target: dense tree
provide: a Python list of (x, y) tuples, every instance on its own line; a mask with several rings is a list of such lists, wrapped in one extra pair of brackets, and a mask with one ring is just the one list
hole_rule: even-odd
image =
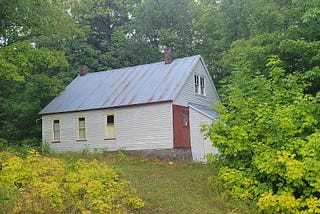
[(138, 5), (134, 11), (135, 31), (137, 37), (143, 38), (154, 47), (156, 48), (168, 46), (173, 47), (176, 51), (177, 57), (190, 55), (194, 53), (194, 49), (201, 41), (201, 36), (199, 30), (196, 29), (195, 25), (198, 20), (200, 20), (199, 4), (192, 0), (185, 0), (183, 1), (179, 0), (171, 1), (167, 0), (161, 1), (155, 1), (147, 0)]
[(220, 20), (220, 15), (218, 10), (217, 3), (210, 1), (203, 0), (198, 2), (198, 13), (200, 13), (199, 18), (194, 24), (194, 29), (197, 34), (197, 44), (194, 48), (194, 52), (200, 54), (204, 57), (207, 64), (210, 72), (216, 85), (219, 86), (219, 81), (223, 75), (221, 72), (221, 53), (227, 50), (227, 46), (225, 42), (221, 42), (224, 40), (221, 31), (224, 22)]
[[(261, 210), (267, 213), (319, 213), (319, 174), (320, 168), (319, 134), (319, 99), (320, 77), (318, 12), (319, 4), (315, 1), (266, 1), (262, 0), (254, 1), (221, 1), (221, 4), (236, 4), (228, 8), (247, 14), (238, 23), (232, 19), (228, 24), (240, 25), (228, 31), (222, 29), (222, 38), (230, 38), (235, 35), (234, 39), (224, 42), (225, 46), (230, 45), (221, 55), (220, 63), (222, 70), (223, 78), (220, 85), (220, 96), (223, 102), (218, 108), (221, 118), (213, 123), (207, 130), (213, 143), (219, 150), (220, 154), (211, 160), (221, 166), (219, 176), (225, 187), (233, 196), (245, 200), (249, 199), (255, 201)], [(222, 15), (233, 16), (231, 12)], [(241, 28), (242, 24), (248, 28)]]
[(76, 34), (80, 34), (74, 21), (67, 13), (60, 8), (56, 1), (41, 0), (35, 1), (27, 0), (29, 1), (16, 0), (10, 1), (0, 0), (0, 15), (1, 19), (0, 26), (0, 36), (3, 41), (3, 45), (11, 44), (19, 41), (30, 40), (34, 42), (37, 42), (42, 39), (50, 38), (51, 41), (58, 42), (63, 42), (63, 40), (70, 40)]
[(254, 71), (258, 70), (262, 73), (268, 76), (268, 70), (264, 67), (270, 55), (278, 55), (283, 62), (284, 68), (288, 74), (290, 73), (299, 72), (305, 75), (305, 77), (311, 80), (312, 84), (306, 91), (314, 94), (318, 91), (319, 85), (319, 75), (317, 75), (319, 60), (319, 29), (316, 25), (313, 20), (309, 22), (304, 22), (304, 8), (289, 1), (264, 1), (266, 0), (252, 1), (248, 0), (244, 5), (245, 9), (249, 15), (246, 21), (248, 26), (250, 26), (250, 32), (247, 36), (243, 36), (232, 42), (229, 49), (222, 54), (220, 65), (222, 66), (224, 81), (228, 83), (229, 76), (233, 66), (238, 60), (246, 61), (250, 69)]
[(303, 7), (305, 12), (303, 17), (302, 17), (304, 22), (308, 22), (319, 21), (320, 13), (320, 3), (319, 1), (309, 0), (293, 0), (293, 2), (302, 7)]
[[(109, 69), (135, 65), (138, 64), (134, 55), (135, 44), (130, 39), (133, 6), (137, 3), (132, 0), (121, 1), (115, 0), (109, 1), (101, 0), (97, 1), (89, 0), (83, 0), (81, 1), (76, 1), (71, 4), (71, 13), (75, 20), (77, 20), (79, 26), (86, 34), (86, 41), (82, 46), (78, 48), (81, 53), (80, 58), (73, 57), (87, 64), (92, 71), (99, 71)], [(70, 55), (74, 55), (71, 52)], [(77, 47), (72, 48), (76, 49)]]
[(0, 138), (6, 138), (11, 143), (16, 143), (29, 138), (40, 138), (40, 122), (37, 113), (75, 77), (81, 64), (87, 64), (91, 72), (136, 65), (162, 60), (161, 48), (171, 45), (176, 51), (176, 57), (201, 54), (207, 63), (210, 72), (219, 89), (223, 103), (218, 108), (222, 117), (207, 129), (214, 145), (219, 148), (220, 154), (215, 161), (221, 165), (220, 176), (225, 185), (234, 195), (243, 199), (255, 199), (261, 209), (267, 212), (319, 212), (319, 178), (320, 165), (318, 140), (319, 135), (320, 41), (320, 1), (308, 0), (156, 0), (15, 0), (10, 1), (0, 0)]
[[(311, 83), (303, 87), (303, 93), (316, 95), (320, 87), (320, 53), (319, 2), (310, 0), (222, 0), (218, 1), (200, 0), (164, 0), (160, 1), (142, 0), (49, 0), (28, 1), (16, 0), (8, 1), (0, 0), (0, 131), (1, 136), (13, 141), (40, 136), (40, 123), (36, 124), (37, 112), (68, 83), (75, 77), (81, 64), (86, 62), (91, 72), (153, 62), (162, 60), (161, 47), (172, 46), (176, 51), (176, 58), (200, 53), (207, 63), (210, 72), (219, 88), (220, 96), (225, 102), (226, 109), (232, 108), (233, 101), (229, 88), (235, 88), (237, 78), (244, 83), (242, 86), (250, 96), (268, 85), (272, 78), (272, 71), (266, 65), (271, 55), (277, 55), (282, 61), (283, 79), (294, 76)], [(252, 108), (260, 103), (271, 102), (269, 94), (264, 94), (264, 99), (255, 96), (256, 101), (252, 104)], [(236, 73), (242, 74), (242, 69), (246, 70), (246, 77), (240, 78)], [(288, 94), (294, 93), (294, 88), (289, 88)], [(232, 118), (239, 122), (244, 118)], [(258, 79), (262, 85), (255, 85)], [(263, 74), (263, 78), (253, 78)], [(246, 102), (244, 98), (241, 102)]]
[(318, 119), (320, 115), (319, 96), (315, 97), (304, 93), (308, 83), (304, 81), (302, 75), (296, 74), (287, 74), (280, 66), (281, 62), (278, 57), (272, 56), (268, 63), (269, 74), (268, 78), (247, 68), (245, 62), (234, 67), (232, 80), (225, 93), (225, 102), (218, 107), (221, 117), (206, 129), (213, 143), (220, 151), (214, 162), (221, 166), (219, 176), (225, 188), (234, 196), (245, 200), (250, 199), (256, 201), (261, 210), (273, 213), (299, 212), (316, 213), (320, 211), (319, 204), (320, 185), (319, 181), (320, 171), (319, 129), (320, 125)]
[(40, 123), (36, 124), (37, 114), (45, 104), (57, 94), (62, 88), (62, 81), (53, 76), (60, 69), (67, 66), (67, 62), (62, 52), (58, 51), (54, 51), (44, 48), (35, 48), (28, 42), (17, 42), (0, 49), (0, 53), (1, 59), (7, 64), (1, 65), (0, 94), (1, 92), (0, 101), (0, 135), (12, 142), (29, 138), (40, 138)]
[[(1, 18), (0, 37), (2, 42), (0, 49), (0, 132), (1, 138), (5, 138), (13, 143), (29, 138), (40, 138), (40, 123), (35, 121), (40, 117), (37, 114), (45, 104), (57, 94), (62, 88), (63, 77), (59, 81), (57, 77), (69, 76), (64, 73), (68, 65), (63, 48), (66, 43), (76, 37), (81, 37), (81, 31), (77, 28), (74, 20), (62, 9), (54, 2), (45, 0), (35, 1), (27, 1), (15, 0), (13, 1), (0, 1), (1, 8), (0, 13)], [(60, 25), (63, 21), (64, 25)]]

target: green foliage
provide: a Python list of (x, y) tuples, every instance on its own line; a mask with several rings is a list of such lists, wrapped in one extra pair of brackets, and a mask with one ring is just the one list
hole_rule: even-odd
[[(1, 136), (13, 142), (29, 138), (40, 138), (41, 129), (40, 128), (41, 123), (36, 121), (39, 117), (37, 114), (45, 104), (46, 104), (63, 89), (61, 80), (58, 80), (55, 76), (59, 70), (67, 66), (67, 62), (64, 55), (61, 51), (52, 51), (46, 48), (34, 48), (27, 42), (19, 42), (0, 48), (0, 52), (1, 60), (6, 62), (6, 66), (0, 64), (0, 88), (1, 92), (0, 101), (0, 132)], [(8, 64), (13, 70), (8, 69)]]
[(40, 138), (40, 122), (37, 113), (75, 77), (81, 64), (86, 63), (89, 67), (89, 72), (131, 66), (163, 60), (160, 50), (163, 46), (174, 46), (177, 57), (199, 54), (203, 56), (218, 89), (224, 90), (232, 77), (233, 66), (240, 62), (246, 65), (253, 76), (257, 71), (269, 78), (269, 71), (265, 66), (270, 55), (277, 55), (281, 58), (286, 75), (299, 72), (312, 84), (304, 91), (315, 95), (320, 89), (319, 64), (319, 2), (311, 0), (222, 0), (218, 1), (200, 0), (164, 0), (160, 1), (144, 0), (95, 0), (52, 0), (16, 0), (8, 1), (0, 0), (0, 136), (6, 139), (12, 144), (24, 138)]
[[(221, 28), (220, 32), (222, 36), (220, 40), (220, 45), (226, 38), (225, 49), (220, 54), (221, 57), (216, 64), (222, 69), (218, 78), (223, 80), (222, 84), (229, 83), (230, 76), (233, 69), (232, 65), (236, 63), (240, 60), (247, 62), (250, 69), (254, 72), (259, 71), (267, 76), (269, 71), (264, 67), (270, 55), (278, 55), (283, 62), (283, 67), (289, 75), (296, 72), (304, 73), (309, 71), (319, 65), (319, 39), (320, 32), (318, 26), (320, 20), (316, 17), (308, 22), (304, 22), (304, 13), (308, 10), (317, 9), (319, 5), (314, 1), (278, 1), (256, 0), (236, 1), (223, 0), (220, 5), (218, 17), (226, 23), (221, 24)], [(314, 94), (318, 91), (319, 85), (319, 79), (310, 81), (312, 84), (307, 91)]]
[(2, 169), (0, 173), (0, 187), (1, 194), (0, 198), (1, 210), (4, 213), (19, 213), (23, 212), (42, 213), (122, 213), (127, 212), (131, 210), (140, 209), (144, 206), (144, 202), (136, 196), (134, 190), (130, 187), (130, 183), (124, 180), (120, 177), (118, 172), (95, 160), (89, 162), (81, 159), (71, 163), (67, 163), (59, 159), (40, 156), (36, 151), (30, 150), (29, 155), (24, 159), (7, 152), (0, 152), (0, 162), (2, 165)]
[(42, 155), (46, 154), (50, 154), (52, 151), (48, 142), (42, 141), (40, 146), (39, 150)]
[(4, 45), (9, 45), (21, 41), (33, 39), (33, 42), (40, 43), (51, 38), (51, 42), (55, 42), (60, 40), (70, 40), (74, 36), (80, 36), (81, 32), (77, 27), (75, 22), (60, 6), (59, 1), (40, 0), (36, 1), (28, 0), (15, 0), (9, 1), (0, 0), (0, 15), (1, 19), (0, 26), (0, 37), (6, 41)]
[(126, 150), (118, 150), (117, 152), (117, 156), (120, 161), (123, 161), (128, 159), (128, 157), (125, 151)]
[(261, 210), (272, 213), (278, 212), (285, 213), (299, 212), (316, 213), (320, 211), (319, 203), (320, 185), (320, 149), (319, 145), (320, 130), (319, 119), (320, 113), (319, 96), (315, 97), (304, 92), (308, 84), (304, 82), (302, 75), (292, 74), (286, 76), (286, 72), (280, 67), (281, 61), (277, 56), (271, 56), (267, 65), (269, 70), (270, 79), (258, 74), (253, 75), (246, 65), (235, 66), (232, 80), (225, 93), (225, 103), (217, 107), (222, 117), (213, 123), (207, 130), (213, 145), (219, 149), (220, 153), (214, 160), (222, 167), (219, 173), (220, 179), (224, 182), (224, 186), (233, 196), (243, 199), (254, 199)]
[(69, 64), (62, 48), (72, 39), (83, 37), (83, 35), (76, 25), (76, 23), (66, 12), (58, 1), (49, 1), (45, 0), (33, 1), (14, 0), (12, 1), (0, 1), (0, 15), (1, 19), (0, 26), (0, 130), (0, 136), (6, 139), (12, 144), (18, 143), (20, 140), (36, 138), (40, 139), (41, 129), (38, 113), (45, 105), (63, 89), (62, 83), (66, 79), (60, 79), (70, 76), (64, 73)]
[(0, 151), (1, 151), (5, 150), (8, 146), (8, 141), (5, 139), (4, 138), (0, 138)]
[(151, 46), (157, 49), (160, 47), (167, 46), (173, 47), (176, 51), (176, 57), (187, 56), (193, 54), (195, 51), (196, 47), (202, 43), (201, 39), (201, 34), (196, 30), (196, 26), (195, 20), (200, 20), (204, 7), (192, 0), (178, 1), (167, 0), (157, 1), (147, 0), (140, 3), (133, 12), (134, 20), (134, 29), (136, 33), (133, 38), (145, 38)]
[(303, 7), (304, 7), (305, 11), (305, 12), (302, 18), (304, 22), (309, 23), (307, 22), (315, 21), (313, 20), (319, 21), (320, 13), (320, 3), (319, 1), (309, 0), (293, 0), (294, 3)]
[(85, 145), (84, 148), (83, 148), (81, 153), (84, 155), (86, 155), (90, 154), (90, 151), (88, 145)]
[[(231, 73), (232, 69), (232, 66), (240, 61), (245, 62), (248, 68), (252, 71), (260, 71), (263, 75), (269, 76), (269, 70), (265, 66), (267, 63), (270, 55), (277, 55), (281, 58), (283, 67), (288, 75), (298, 72), (304, 75), (308, 72), (311, 77), (310, 72), (314, 69), (316, 69), (320, 62), (319, 53), (319, 41), (306, 41), (298, 39), (287, 39), (277, 33), (269, 33), (267, 34), (262, 34), (246, 40), (244, 39), (240, 39), (232, 43), (230, 50), (222, 55), (221, 63), (224, 69), (225, 69)], [(318, 92), (319, 82), (319, 78), (315, 75), (312, 76), (309, 80), (312, 84), (309, 86), (308, 91), (314, 94)]]

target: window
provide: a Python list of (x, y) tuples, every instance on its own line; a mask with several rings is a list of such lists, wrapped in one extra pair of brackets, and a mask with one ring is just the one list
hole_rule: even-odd
[(53, 124), (52, 128), (53, 132), (51, 133), (53, 133), (53, 137), (52, 141), (55, 142), (60, 142), (60, 121), (58, 119), (54, 119), (56, 120), (53, 120)]
[(195, 93), (198, 94), (199, 92), (199, 76), (198, 75), (194, 75), (194, 79), (195, 89)]
[(114, 114), (106, 114), (105, 119), (105, 139), (115, 139), (115, 118)]
[(200, 93), (201, 95), (205, 95), (205, 82), (204, 77), (200, 77)]
[(182, 112), (182, 127), (188, 127), (188, 112)]
[(85, 117), (78, 117), (77, 125), (78, 133), (77, 139), (80, 140), (86, 140), (86, 128)]
[(195, 93), (198, 94), (205, 96), (205, 78), (201, 76), (197, 75), (194, 75), (194, 81), (195, 89)]

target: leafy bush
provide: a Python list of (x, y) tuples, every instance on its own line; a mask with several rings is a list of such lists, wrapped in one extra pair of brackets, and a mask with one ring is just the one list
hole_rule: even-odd
[(7, 152), (0, 153), (0, 161), (2, 168), (0, 175), (0, 203), (3, 213), (20, 213), (24, 212), (31, 213), (108, 213), (112, 212), (117, 213), (129, 211), (133, 209), (139, 209), (144, 206), (144, 202), (136, 196), (134, 190), (130, 187), (130, 183), (121, 179), (116, 171), (95, 160), (90, 162), (86, 161), (80, 159), (68, 164), (59, 159), (44, 157), (32, 149), (28, 156), (24, 159)]
[(320, 213), (320, 138), (319, 123), (320, 113), (319, 96), (316, 97), (303, 93), (307, 85), (299, 74), (285, 76), (284, 70), (278, 65), (282, 62), (276, 57), (272, 57), (268, 64), (270, 71), (270, 79), (258, 74), (254, 77), (250, 71), (244, 67), (236, 69), (232, 83), (227, 91), (226, 104), (217, 107), (222, 117), (206, 128), (213, 144), (221, 153), (213, 160), (221, 166), (219, 177), (228, 191), (237, 198), (256, 200), (259, 207), (262, 211), (273, 213)]
[(0, 138), (0, 151), (4, 150), (8, 147), (8, 143), (6, 139), (2, 138)]

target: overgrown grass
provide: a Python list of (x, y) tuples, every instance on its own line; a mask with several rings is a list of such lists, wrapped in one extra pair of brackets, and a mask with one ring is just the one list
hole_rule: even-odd
[(221, 193), (221, 186), (213, 182), (208, 182), (208, 177), (216, 175), (217, 171), (214, 167), (204, 164), (188, 162), (171, 162), (168, 160), (161, 160), (149, 158), (145, 158), (125, 155), (122, 151), (117, 153), (93, 154), (85, 154), (72, 153), (56, 154), (52, 156), (61, 158), (65, 160), (86, 159), (96, 159), (120, 171), (126, 179), (130, 181), (132, 185), (137, 191), (138, 196), (145, 201), (145, 207), (136, 213), (200, 213), (212, 213), (216, 214), (223, 213), (257, 213), (256, 209), (253, 205), (249, 205), (244, 202), (234, 200)]
[[(173, 162), (165, 159), (161, 160), (153, 158), (146, 158), (133, 156), (129, 156), (123, 151), (113, 153), (103, 152), (99, 153), (90, 154), (86, 152), (82, 153), (61, 153), (59, 154), (53, 153), (44, 156), (51, 158), (57, 158), (66, 163), (72, 165), (80, 159), (84, 159), (89, 161), (96, 160), (100, 163), (115, 169), (121, 174), (121, 177), (131, 182), (131, 186), (136, 189), (138, 197), (145, 201), (144, 209), (136, 210), (135, 213), (206, 213), (212, 213), (216, 214), (223, 213), (257, 213), (257, 209), (254, 205), (235, 200), (222, 193), (221, 184), (216, 183), (214, 179), (217, 173), (217, 169), (213, 166), (199, 163), (185, 162)], [(24, 157), (29, 148), (14, 149), (10, 148), (6, 150)], [(209, 181), (210, 175), (213, 179)]]

